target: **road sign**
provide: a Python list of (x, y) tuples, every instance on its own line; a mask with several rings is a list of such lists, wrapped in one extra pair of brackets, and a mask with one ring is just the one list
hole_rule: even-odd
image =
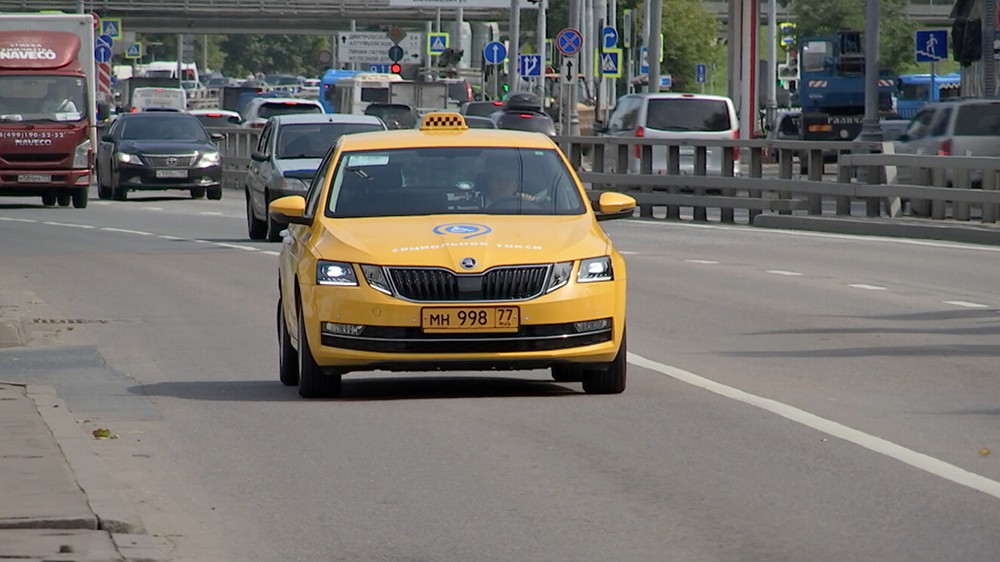
[(502, 43), (497, 41), (493, 41), (484, 46), (483, 56), (488, 64), (502, 64), (507, 57), (507, 47)]
[(96, 47), (94, 53), (96, 62), (110, 62), (112, 54), (112, 50), (110, 46), (105, 45), (101, 45)]
[(940, 30), (917, 30), (915, 36), (915, 40), (916, 62), (938, 62), (946, 59), (948, 55), (947, 36), (947, 31), (942, 29)]
[(390, 71), (391, 64), (386, 63), (382, 64), (373, 64), (369, 65), (369, 71), (379, 73), (389, 73)]
[(602, 38), (603, 50), (612, 49), (617, 46), (619, 35), (615, 27), (607, 26), (602, 29)]
[(595, 53), (595, 73), (603, 77), (612, 78), (620, 78), (622, 75), (622, 67), (621, 63), (623, 59), (622, 49), (605, 49), (604, 52)]
[(563, 56), (560, 74), (560, 80), (562, 84), (571, 85), (576, 84), (579, 71), (579, 65), (576, 56)]
[(388, 56), (391, 61), (396, 62), (402, 59), (405, 53), (401, 47), (397, 45), (393, 45), (388, 51)]
[(665, 75), (661, 75), (660, 80), (660, 89), (670, 89), (672, 86), (672, 75), (669, 74)]
[(449, 34), (442, 32), (429, 33), (427, 40), (427, 53), (431, 55), (440, 55), (449, 47)]
[(96, 39), (96, 45), (99, 46), (103, 45), (112, 48), (113, 46), (113, 40), (110, 36), (106, 35), (99, 35)]
[(707, 70), (707, 64), (696, 64), (696, 83), (704, 84), (706, 82)]
[(93, 28), (96, 33), (100, 30), (100, 23), (101, 19), (99, 14), (95, 12), (90, 13), (93, 19)]
[(138, 42), (134, 42), (127, 46), (124, 52), (124, 57), (128, 59), (140, 59), (142, 56), (142, 43)]
[(649, 74), (648, 51), (648, 47), (641, 47), (640, 51), (639, 64), (639, 74)]
[(633, 25), (634, 10), (630, 9), (625, 9), (623, 13), (623, 26), (622, 45), (627, 48), (631, 46), (632, 25)]
[[(337, 47), (337, 63), (356, 63), (363, 64), (385, 60), (389, 49), (396, 44), (383, 32), (337, 32), (336, 37)], [(404, 50), (404, 62), (420, 62), (425, 45), (423, 33), (410, 32), (397, 44)]]
[(551, 64), (553, 61), (554, 45), (554, 41), (551, 39), (547, 39), (545, 43), (545, 60), (546, 64)]
[(102, 18), (100, 21), (100, 35), (109, 35), (112, 39), (116, 39), (120, 38), (122, 30), (121, 27), (121, 18)]
[(583, 44), (583, 38), (579, 31), (573, 28), (565, 28), (558, 33), (556, 37), (556, 48), (565, 56), (569, 56), (574, 55), (579, 52)]
[(518, 67), (518, 74), (523, 77), (534, 77), (541, 76), (543, 67), (542, 60), (542, 56), (539, 54), (524, 54), (519, 56)]

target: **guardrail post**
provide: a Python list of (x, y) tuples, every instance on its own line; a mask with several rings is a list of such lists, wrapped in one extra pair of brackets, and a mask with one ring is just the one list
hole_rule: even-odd
[[(998, 187), (998, 171), (987, 169), (983, 171), (982, 189), (985, 191), (996, 191)], [(997, 204), (983, 203), (982, 208), (982, 223), (995, 223), (997, 219)]]
[[(931, 201), (931, 219), (943, 220), (946, 214), (947, 200), (935, 199)], [(935, 168), (931, 170), (931, 179), (933, 187), (947, 187), (945, 169), (941, 168)]]
[[(757, 147), (753, 147), (750, 153), (749, 176), (752, 178), (763, 178), (763, 150)], [(748, 224), (753, 224), (755, 217), (762, 213), (760, 209), (748, 209)], [(750, 189), (748, 195), (750, 198), (762, 198), (762, 190), (758, 189)]]
[[(808, 161), (807, 180), (821, 182), (824, 169), (823, 153), (822, 150), (811, 150), (808, 151)], [(810, 215), (818, 215), (822, 214), (822, 198), (820, 194), (810, 193), (807, 196), (807, 213)]]
[[(725, 178), (730, 178), (734, 177), (735, 149), (726, 145), (723, 149), (721, 176)], [(735, 217), (734, 208), (730, 206), (720, 208), (720, 221), (723, 223), (735, 223)], [(726, 188), (722, 190), (722, 194), (728, 197), (735, 195), (735, 190), (731, 188)]]
[[(779, 175), (779, 179), (792, 179), (793, 160), (795, 151), (790, 149), (779, 149), (779, 165), (778, 169)], [(778, 191), (778, 198), (781, 200), (788, 200), (792, 198), (791, 192), (785, 191)], [(793, 214), (791, 209), (781, 209), (778, 214), (787, 215)]]
[[(851, 165), (838, 164), (837, 182), (843, 184), (848, 184), (852, 183), (855, 167)], [(851, 216), (851, 200), (849, 196), (844, 196), (838, 195), (836, 198), (836, 215), (841, 216)]]
[[(703, 146), (695, 146), (694, 172), (695, 176), (703, 177), (707, 175), (707, 147)], [(703, 206), (695, 206), (693, 209), (693, 221), (707, 222), (707, 208)], [(699, 187), (693, 190), (696, 195), (705, 195), (705, 188)]]
[[(680, 175), (680, 149), (679, 145), (669, 145), (666, 147), (667, 153), (667, 167), (666, 174), (673, 176)], [(665, 218), (679, 220), (680, 218), (680, 205), (667, 205)], [(675, 186), (670, 186), (667, 190), (668, 193), (674, 194), (679, 193), (679, 188)]]
[(583, 157), (583, 148), (581, 143), (575, 141), (570, 144), (570, 152), (569, 157), (571, 164), (575, 170), (579, 171), (581, 169)]
[[(927, 186), (931, 185), (931, 172), (929, 168), (915, 167), (910, 167), (911, 184), (922, 186)], [(918, 217), (930, 217), (931, 213), (931, 202), (927, 199), (911, 199), (910, 204), (910, 215)]]
[[(956, 188), (967, 189), (971, 188), (970, 171), (967, 169), (953, 169), (953, 181), (952, 186)], [(966, 221), (970, 220), (970, 202), (958, 201), (952, 204), (954, 220), (962, 221)]]
[[(645, 175), (652, 175), (652, 145), (648, 144), (640, 145), (640, 160), (639, 164), (640, 170), (640, 174)], [(640, 217), (647, 218), (653, 218), (653, 213), (652, 204), (640, 204)], [(643, 192), (651, 192), (653, 187), (644, 185), (639, 189)]]
[[(866, 216), (871, 218), (881, 216), (881, 198), (877, 197), (865, 197)], [(875, 166), (868, 166), (866, 169), (866, 183), (870, 185), (879, 185), (883, 184), (882, 177), (882, 168)]]
[(617, 154), (615, 170), (618, 173), (623, 174), (628, 173), (629, 145), (621, 144), (617, 146)]
[[(591, 167), (591, 171), (598, 173), (603, 173), (605, 170), (605, 161), (604, 157), (605, 147), (604, 143), (596, 143), (592, 146)], [(593, 189), (604, 190), (610, 188), (604, 184), (592, 184), (591, 188)]]

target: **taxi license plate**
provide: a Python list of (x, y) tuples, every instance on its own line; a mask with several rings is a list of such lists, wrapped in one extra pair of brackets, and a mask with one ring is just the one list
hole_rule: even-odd
[(156, 178), (186, 178), (188, 174), (187, 170), (156, 170)]
[(52, 179), (52, 175), (30, 174), (22, 174), (17, 176), (19, 183), (51, 183)]
[(504, 331), (516, 331), (519, 326), (519, 307), (449, 307), (447, 308), (423, 308), (421, 326), (426, 332), (459, 332), (481, 330)]

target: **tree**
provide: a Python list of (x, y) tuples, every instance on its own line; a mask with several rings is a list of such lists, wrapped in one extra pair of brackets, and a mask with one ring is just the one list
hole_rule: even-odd
[[(697, 64), (706, 64), (710, 67), (714, 64), (722, 64), (725, 54), (725, 47), (719, 40), (723, 30), (716, 16), (704, 8), (699, 0), (663, 0), (662, 11), (663, 15), (662, 26), (664, 54), (663, 72), (671, 74), (673, 83), (672, 91), (692, 91), (696, 87), (695, 76), (695, 68)], [(650, 63), (655, 63), (655, 56), (650, 52)]]
[(321, 75), (325, 69), (319, 67), (319, 52), (329, 49), (328, 38), (324, 36), (294, 35), (240, 35), (228, 35), (221, 46), (228, 55), (222, 70), (226, 76), (243, 76), (257, 72), (298, 74), (312, 76)]
[[(830, 35), (840, 29), (865, 30), (865, 3), (854, 0), (789, 0), (796, 17), (798, 37)], [(908, 0), (880, 0), (880, 41), (879, 45), (881, 66), (899, 74), (914, 63), (914, 37), (918, 24), (910, 19), (907, 14)]]

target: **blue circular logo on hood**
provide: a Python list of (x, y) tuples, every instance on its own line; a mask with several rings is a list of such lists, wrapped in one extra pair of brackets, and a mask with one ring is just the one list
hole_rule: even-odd
[(437, 226), (433, 229), (433, 233), (441, 235), (457, 235), (467, 239), (490, 233), (493, 230), (488, 226), (480, 224), (468, 223), (451, 223)]

